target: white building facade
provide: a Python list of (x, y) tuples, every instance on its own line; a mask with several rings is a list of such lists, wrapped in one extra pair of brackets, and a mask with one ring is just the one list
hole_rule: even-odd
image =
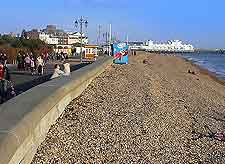
[[(81, 49), (80, 46), (75, 45), (81, 43), (81, 33), (78, 32), (74, 33), (64, 33), (64, 35), (58, 35), (48, 34), (44, 32), (40, 32), (39, 35), (39, 39), (45, 42), (46, 44), (53, 45), (55, 46), (54, 51), (59, 53), (62, 52), (67, 53), (71, 53), (72, 48), (73, 49), (76, 49), (76, 53), (80, 53)], [(89, 38), (84, 35), (86, 34), (82, 34), (82, 41), (83, 45), (87, 45), (89, 40), (87, 39)]]
[(182, 41), (178, 40), (169, 41), (166, 43), (154, 43), (154, 42), (150, 40), (148, 41), (147, 41), (145, 46), (142, 46), (142, 48), (143, 48), (147, 51), (158, 51), (175, 52), (194, 52), (194, 46), (190, 44), (183, 44)]
[[(77, 32), (75, 33), (68, 33), (68, 44), (71, 45), (78, 43), (81, 43), (81, 33)], [(88, 44), (88, 38), (84, 36), (86, 35), (84, 34), (82, 34), (82, 43), (84, 44)]]
[(43, 33), (43, 32), (39, 34), (39, 39), (43, 41), (47, 44), (52, 45), (58, 45), (59, 43), (59, 39), (56, 37), (52, 36), (49, 34)]

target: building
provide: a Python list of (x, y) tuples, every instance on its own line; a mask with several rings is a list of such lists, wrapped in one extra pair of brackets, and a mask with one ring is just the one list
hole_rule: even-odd
[[(73, 33), (68, 33), (68, 44), (72, 45), (77, 43), (81, 43), (81, 33), (77, 32)], [(82, 34), (82, 43), (84, 44), (88, 44), (88, 37), (85, 36), (85, 34)]]
[(134, 50), (139, 50), (143, 49), (144, 43), (145, 42), (134, 41), (136, 42), (131, 42), (127, 43), (129, 44), (129, 49)]
[(61, 34), (55, 35), (56, 38), (58, 38), (58, 44), (61, 45), (68, 45), (68, 35), (65, 33)]
[(154, 41), (150, 40), (149, 40), (145, 42), (129, 42), (129, 48), (132, 50), (145, 50), (151, 52), (194, 52), (194, 46), (190, 44), (185, 44), (181, 41), (179, 40), (175, 40), (169, 41), (165, 43), (155, 43)]
[(70, 49), (76, 49), (76, 53), (79, 53), (80, 51), (80, 46), (76, 46), (81, 43), (81, 37), (82, 39), (83, 46), (84, 45), (88, 44), (88, 37), (85, 36), (85, 34), (82, 34), (78, 32), (65, 32), (65, 31), (61, 29), (56, 29), (58, 28), (54, 25), (47, 25), (47, 27), (46, 28), (39, 31), (36, 29), (26, 32), (26, 35), (25, 35), (27, 39), (39, 39), (45, 42), (46, 44), (53, 45), (56, 52), (60, 52), (69, 53), (73, 51)]
[(58, 45), (59, 43), (59, 38), (56, 37), (49, 34), (45, 34), (47, 33), (40, 32), (39, 35), (39, 39), (43, 41), (47, 44), (52, 45)]
[(29, 39), (39, 39), (39, 33), (40, 33), (37, 29), (33, 29), (33, 30), (26, 32), (25, 33), (26, 38)]
[(47, 25), (47, 27), (46, 28), (41, 30), (41, 31), (45, 33), (50, 34), (56, 35), (65, 33), (64, 30), (60, 29), (56, 29), (58, 28), (54, 25)]
[(57, 27), (54, 25), (47, 25), (46, 29), (45, 29), (47, 34), (48, 32), (49, 34), (52, 33), (53, 33), (53, 34), (57, 32)]
[(141, 47), (147, 51), (158, 51), (175, 52), (194, 52), (194, 46), (190, 44), (185, 44), (181, 42), (183, 41), (177, 40), (169, 41), (166, 43), (154, 43), (154, 42), (150, 40), (148, 41), (147, 41), (145, 45)]

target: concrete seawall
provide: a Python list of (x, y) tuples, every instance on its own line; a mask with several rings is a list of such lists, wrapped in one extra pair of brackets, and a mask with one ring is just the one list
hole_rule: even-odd
[(105, 68), (112, 63), (112, 58), (106, 57), (77, 71), (73, 72), (71, 76), (59, 78), (42, 84), (33, 88), (9, 101), (1, 106), (0, 107), (0, 164), (5, 164), (30, 163), (33, 157), (36, 152), (37, 148), (45, 138), (48, 131), (51, 126), (57, 119), (62, 113), (67, 105), (75, 98), (81, 94), (95, 77), (104, 72)]

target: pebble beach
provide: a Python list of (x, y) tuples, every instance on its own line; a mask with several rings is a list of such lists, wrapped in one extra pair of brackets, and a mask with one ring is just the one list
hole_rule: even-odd
[[(112, 65), (107, 68), (105, 72), (95, 79), (81, 95), (68, 105), (65, 111), (49, 131), (45, 140), (39, 147), (31, 164), (63, 163), (61, 164), (90, 163), (145, 163), (149, 164), (168, 163), (188, 163), (192, 164), (205, 163), (225, 163), (225, 143), (214, 138), (209, 134), (220, 132), (225, 133), (225, 85), (221, 82), (219, 82), (200, 68), (181, 58), (173, 56), (166, 56), (140, 52), (135, 56), (130, 56), (130, 60), (128, 65)], [(194, 74), (187, 73), (190, 69)]]

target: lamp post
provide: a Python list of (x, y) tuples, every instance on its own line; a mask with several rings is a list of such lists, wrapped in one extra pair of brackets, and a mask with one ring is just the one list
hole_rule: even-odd
[(105, 40), (106, 44), (106, 47), (107, 55), (109, 55), (109, 39), (110, 35), (109, 32), (105, 32), (104, 34), (103, 32), (103, 38), (107, 39)]
[(80, 30), (81, 38), (80, 53), (80, 60), (82, 63), (82, 52), (83, 38), (83, 25), (84, 25), (86, 29), (88, 25), (88, 21), (85, 19), (84, 18), (82, 15), (80, 19), (79, 17), (79, 19), (75, 21), (75, 26), (77, 29), (80, 24)]

